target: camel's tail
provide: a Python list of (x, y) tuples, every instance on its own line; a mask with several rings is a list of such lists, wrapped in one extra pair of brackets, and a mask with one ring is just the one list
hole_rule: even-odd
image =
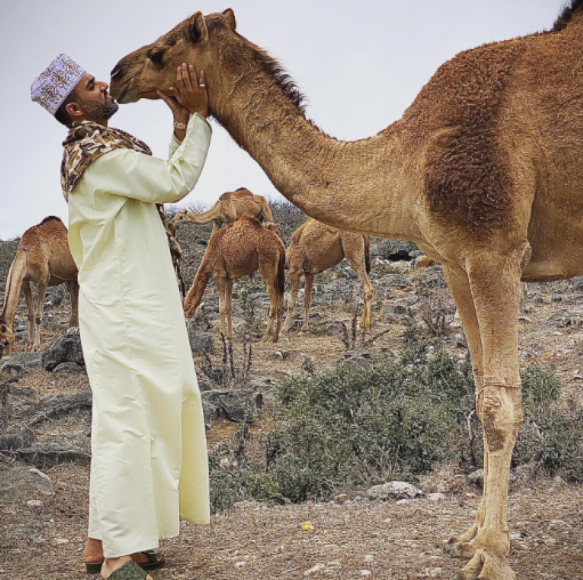
[(204, 256), (203, 259), (198, 269), (194, 279), (184, 301), (184, 312), (186, 317), (189, 318), (193, 316), (200, 305), (204, 291), (205, 290), (211, 275), (210, 269), (206, 267), (206, 261)]
[(366, 273), (369, 274), (371, 270), (370, 249), (370, 240), (369, 236), (365, 235), (364, 238), (364, 249), (365, 265)]

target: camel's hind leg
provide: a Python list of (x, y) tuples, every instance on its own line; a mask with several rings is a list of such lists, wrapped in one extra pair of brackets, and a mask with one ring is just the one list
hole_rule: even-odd
[(481, 252), (473, 254), (466, 264), (473, 301), (478, 320), (483, 356), (484, 381), (477, 397), (477, 412), (484, 429), (486, 456), (486, 472), (484, 490), (483, 524), (479, 526), (476, 535), (469, 543), (468, 555), (474, 554), (467, 566), (456, 576), (456, 580), (515, 580), (515, 575), (509, 565), (509, 554), (510, 546), (507, 519), (508, 485), (511, 455), (522, 418), (520, 382), (518, 359), (518, 324), (521, 263), (527, 244), (518, 244), (506, 252)]
[(367, 255), (368, 249), (365, 241), (364, 236), (360, 235), (344, 233), (342, 239), (342, 245), (345, 256), (350, 265), (356, 273), (362, 286), (363, 292), (363, 312), (360, 327), (368, 330), (371, 326), (371, 311), (372, 301), (374, 293), (372, 285), (368, 276), (367, 269), (368, 259)]
[[(281, 298), (278, 293), (277, 286), (277, 261), (274, 263), (270, 262), (259, 262), (259, 272), (265, 284), (268, 295), (270, 305), (269, 309), (267, 326), (261, 342), (266, 342), (270, 335), (275, 319), (280, 316), (279, 311), (281, 307)], [(280, 320), (278, 320), (273, 340), (275, 343), (278, 339)]]
[(31, 287), (29, 281), (25, 280), (22, 284), (22, 292), (24, 296), (27, 307), (28, 319), (29, 327), (28, 344), (28, 348), (33, 349), (35, 338), (35, 312), (32, 293)]
[(78, 300), (79, 286), (77, 280), (71, 280), (66, 283), (68, 291), (70, 295), (71, 311), (69, 322), (69, 327), (76, 326), (78, 323)]

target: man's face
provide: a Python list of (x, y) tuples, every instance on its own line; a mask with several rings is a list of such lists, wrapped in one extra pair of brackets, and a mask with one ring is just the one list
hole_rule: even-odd
[(120, 107), (109, 94), (107, 90), (109, 85), (102, 81), (96, 81), (92, 75), (86, 73), (77, 84), (75, 91), (78, 98), (78, 103), (87, 119), (94, 121), (106, 121), (114, 115)]

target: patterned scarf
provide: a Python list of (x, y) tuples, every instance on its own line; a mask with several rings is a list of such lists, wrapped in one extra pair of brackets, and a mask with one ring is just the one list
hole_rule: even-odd
[(146, 144), (122, 130), (106, 127), (91, 121), (82, 121), (71, 128), (67, 137), (63, 143), (64, 153), (61, 168), (61, 182), (63, 194), (67, 202), (71, 192), (89, 165), (99, 157), (116, 149), (121, 148), (131, 149), (151, 156), (151, 150)]
[[(131, 149), (151, 156), (151, 150), (146, 144), (122, 130), (106, 127), (91, 121), (82, 121), (71, 128), (67, 137), (63, 143), (64, 153), (61, 168), (61, 182), (63, 194), (67, 202), (71, 192), (90, 164), (101, 156), (119, 148)], [(172, 260), (182, 297), (185, 293), (185, 285), (180, 270), (181, 248), (175, 236), (174, 227), (165, 214), (163, 204), (155, 204), (167, 235)]]

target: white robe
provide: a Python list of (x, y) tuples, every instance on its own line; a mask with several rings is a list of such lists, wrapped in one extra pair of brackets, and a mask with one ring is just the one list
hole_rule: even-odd
[(207, 454), (201, 401), (182, 308), (165, 232), (154, 203), (178, 202), (192, 190), (202, 170), (210, 141), (211, 127), (202, 116), (192, 115), (183, 143), (173, 140), (170, 160), (166, 161), (121, 148), (100, 157), (89, 166), (69, 196), (69, 244), (79, 271), (79, 323), (83, 350), (93, 396), (89, 537), (103, 540), (104, 556), (112, 558), (158, 547), (158, 539), (179, 535), (179, 515), (197, 524), (210, 522)]

